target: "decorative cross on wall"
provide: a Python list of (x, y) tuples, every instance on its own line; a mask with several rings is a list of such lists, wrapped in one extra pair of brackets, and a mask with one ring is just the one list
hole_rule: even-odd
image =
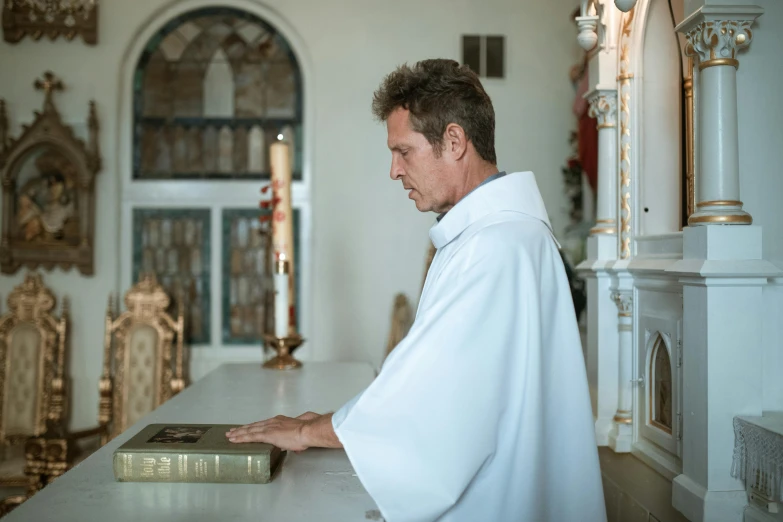
[(50, 107), (53, 108), (52, 101), (52, 92), (56, 90), (59, 91), (64, 91), (64, 86), (61, 80), (56, 77), (51, 71), (45, 71), (43, 80), (37, 78), (34, 84), (35, 90), (43, 90), (45, 93), (44, 107), (47, 111)]

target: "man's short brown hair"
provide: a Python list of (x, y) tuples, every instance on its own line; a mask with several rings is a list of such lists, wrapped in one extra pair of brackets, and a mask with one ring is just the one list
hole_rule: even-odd
[(447, 59), (431, 59), (418, 62), (414, 66), (403, 65), (387, 76), (374, 94), (372, 108), (374, 116), (384, 122), (395, 109), (402, 108), (410, 111), (410, 119), (413, 130), (424, 135), (439, 157), (443, 146), (443, 137), (448, 124), (453, 123), (460, 125), (482, 159), (493, 164), (497, 164), (494, 142), (495, 118), (493, 106), (478, 77), (469, 67)]

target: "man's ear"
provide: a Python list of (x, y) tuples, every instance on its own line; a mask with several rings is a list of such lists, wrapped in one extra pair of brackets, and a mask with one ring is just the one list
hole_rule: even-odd
[(444, 143), (445, 153), (451, 155), (454, 160), (459, 160), (464, 156), (468, 148), (468, 140), (463, 128), (459, 124), (451, 123), (447, 125), (444, 135)]

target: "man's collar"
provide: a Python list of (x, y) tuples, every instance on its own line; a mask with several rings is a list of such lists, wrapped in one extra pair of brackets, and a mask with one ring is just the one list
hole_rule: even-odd
[(438, 249), (451, 242), (469, 226), (485, 216), (502, 211), (510, 211), (522, 213), (542, 221), (551, 231), (551, 227), (543, 200), (541, 196), (534, 176), (532, 172), (517, 172), (506, 175), (492, 183), (486, 183), (479, 186), (463, 198), (430, 229), (429, 235), (434, 246)]
[[(495, 179), (502, 177), (506, 175), (506, 171), (501, 171), (489, 176), (486, 178), (463, 197), (463, 200), (468, 195), (483, 185), (484, 185)], [(440, 214), (436, 218), (438, 222), (446, 215), (448, 211)]]

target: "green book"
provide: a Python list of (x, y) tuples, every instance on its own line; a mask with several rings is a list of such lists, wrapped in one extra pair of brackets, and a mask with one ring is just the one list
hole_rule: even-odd
[(275, 446), (264, 443), (232, 443), (224, 435), (232, 428), (241, 425), (177, 424), (151, 424), (116, 449), (113, 456), (114, 477), (121, 482), (199, 482), (261, 484), (269, 482), (283, 459), (285, 452)]

